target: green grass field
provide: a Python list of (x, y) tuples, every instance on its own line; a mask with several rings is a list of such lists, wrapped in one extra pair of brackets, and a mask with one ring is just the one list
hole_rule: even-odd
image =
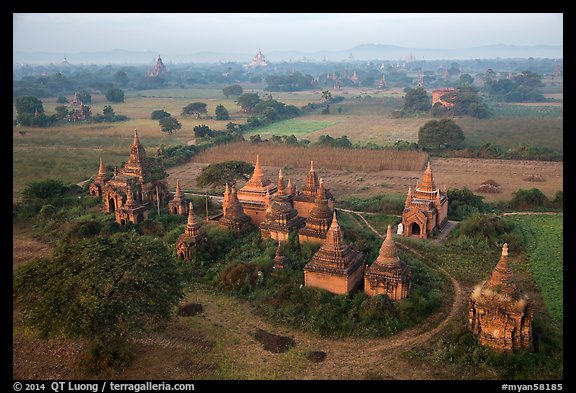
[(337, 121), (323, 121), (294, 118), (281, 121), (251, 130), (251, 131), (244, 134), (247, 136), (259, 134), (262, 136), (269, 135), (290, 135), (292, 134), (298, 137), (317, 131), (325, 129), (338, 123)]
[(517, 224), (524, 236), (532, 274), (535, 281), (541, 292), (543, 300), (552, 318), (561, 326), (563, 321), (563, 215), (559, 214), (551, 215), (536, 214), (532, 215), (520, 215), (508, 216), (507, 219)]

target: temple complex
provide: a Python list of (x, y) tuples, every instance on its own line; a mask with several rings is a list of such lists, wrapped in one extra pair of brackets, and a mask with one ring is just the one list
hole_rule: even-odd
[(405, 207), (402, 216), (403, 235), (408, 237), (416, 235), (423, 239), (431, 236), (435, 228), (441, 229), (447, 223), (448, 203), (448, 199), (445, 187), (442, 193), (435, 185), (429, 161), (427, 167), (424, 173), (422, 182), (416, 185), (414, 192), (409, 188), (405, 203)]
[(304, 268), (304, 285), (308, 287), (316, 287), (321, 288), (336, 294), (347, 294), (355, 290), (362, 281), (364, 264), (363, 261), (363, 254), (354, 250), (348, 245), (344, 244), (343, 233), (337, 221), (336, 212), (334, 212), (332, 222), (325, 239), (321, 246)]
[(277, 191), (274, 198), (270, 203), (270, 198), (268, 195), (268, 200), (270, 205), (266, 213), (265, 219), (260, 225), (261, 234), (263, 239), (273, 238), (278, 241), (288, 241), (290, 232), (297, 231), (305, 225), (305, 219), (298, 216), (298, 212), (293, 206), (290, 200), (290, 195), (286, 190), (282, 169), (279, 169)]
[(394, 301), (400, 300), (406, 298), (410, 289), (411, 283), (411, 273), (410, 269), (405, 262), (401, 261), (397, 254), (396, 247), (392, 238), (391, 228), (388, 224), (386, 239), (383, 242), (376, 260), (366, 270), (364, 274), (364, 290), (366, 294), (370, 296), (383, 295)]
[[(304, 218), (308, 218), (312, 209), (316, 206), (316, 198), (319, 186), (318, 176), (314, 168), (313, 161), (311, 161), (309, 173), (307, 175), (306, 182), (301, 191), (295, 192), (293, 199), (293, 204), (298, 213), (298, 215)], [(325, 195), (328, 201), (328, 205), (333, 211), (335, 203), (333, 195), (326, 189), (324, 189)]]
[(236, 232), (243, 232), (249, 230), (251, 226), (250, 217), (244, 213), (244, 209), (237, 196), (234, 184), (230, 190), (227, 183), (224, 196), (223, 207), (223, 215), (219, 220), (219, 224), (221, 227), (229, 229)]
[(102, 161), (99, 170), (99, 174), (89, 187), (91, 195), (101, 197), (104, 203), (103, 212), (116, 214), (116, 221), (120, 224), (130, 221), (137, 225), (147, 217), (148, 209), (154, 206), (167, 206), (169, 194), (166, 178), (168, 176), (162, 168), (155, 167), (149, 158), (147, 158), (145, 150), (138, 137), (137, 130), (134, 130), (134, 137), (128, 161), (120, 170), (115, 168), (113, 176), (105, 181), (107, 177), (104, 172)]
[(238, 199), (242, 205), (244, 213), (249, 216), (252, 224), (258, 227), (264, 220), (266, 216), (266, 212), (270, 206), (271, 200), (277, 191), (277, 186), (273, 184), (270, 180), (264, 179), (264, 175), (259, 160), (259, 156), (257, 155), (253, 174), (246, 184), (237, 192)]
[(325, 239), (333, 217), (333, 210), (328, 205), (328, 198), (325, 191), (322, 177), (316, 194), (315, 203), (313, 207), (310, 211), (306, 220), (304, 228), (300, 229), (299, 234), (299, 242), (302, 243), (306, 241), (322, 244)]
[(176, 188), (175, 192), (174, 197), (168, 204), (168, 210), (170, 214), (177, 215), (184, 215), (188, 213), (187, 210), (188, 204), (182, 191), (180, 187), (179, 180), (177, 180), (176, 184)]
[(481, 343), (501, 352), (513, 351), (521, 349), (531, 350), (533, 345), (532, 333), (533, 303), (526, 295), (521, 294), (512, 281), (512, 271), (508, 263), (508, 245), (504, 243), (501, 256), (489, 279), (475, 287), (469, 298), (469, 314), (467, 328), (474, 334), (478, 336)]
[(158, 54), (158, 58), (156, 63), (154, 69), (149, 71), (148, 74), (149, 77), (157, 77), (166, 72), (166, 67), (163, 62), (160, 56)]
[(176, 249), (178, 257), (186, 261), (192, 260), (191, 255), (191, 248), (207, 241), (207, 237), (206, 233), (195, 220), (192, 203), (190, 201), (188, 208), (188, 218), (185, 233), (180, 235), (176, 244)]

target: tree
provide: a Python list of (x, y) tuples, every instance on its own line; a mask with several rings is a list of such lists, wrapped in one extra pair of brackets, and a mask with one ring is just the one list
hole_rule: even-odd
[(461, 74), (459, 80), (460, 85), (465, 86), (469, 86), (473, 84), (474, 80), (474, 79), (471, 75), (467, 74)]
[(324, 90), (326, 91), (322, 91), (322, 99), (323, 99), (325, 103), (327, 103), (331, 100), (332, 96), (330, 91), (328, 90)]
[(406, 94), (404, 100), (404, 111), (425, 111), (429, 110), (431, 104), (431, 100), (422, 86), (414, 89), (409, 89)]
[(112, 87), (107, 90), (105, 94), (106, 99), (110, 102), (121, 103), (119, 102), (124, 102), (124, 93), (121, 89), (116, 87)]
[(214, 186), (224, 186), (226, 183), (233, 184), (239, 179), (244, 180), (248, 180), (254, 169), (252, 164), (242, 161), (227, 161), (218, 163), (211, 164), (204, 168), (202, 170), (200, 174), (197, 178), (197, 184), (199, 187)]
[(174, 131), (180, 129), (181, 129), (182, 126), (180, 122), (176, 119), (170, 116), (163, 118), (159, 120), (159, 125), (161, 126), (161, 130), (170, 134)]
[(67, 98), (64, 96), (60, 96), (58, 97), (56, 102), (60, 104), (65, 104), (69, 102)]
[(424, 148), (450, 148), (459, 147), (464, 140), (464, 135), (462, 130), (452, 119), (442, 119), (440, 120), (431, 120), (426, 123), (419, 129), (418, 136), (418, 144)]
[(218, 105), (217, 105), (215, 110), (216, 120), (229, 120), (230, 118), (228, 110), (222, 105), (220, 104)]
[(243, 112), (248, 113), (252, 113), (252, 112), (256, 106), (261, 100), (258, 94), (256, 93), (245, 93), (238, 97), (238, 98), (236, 102), (241, 107)]
[(122, 345), (141, 334), (149, 331), (170, 318), (182, 295), (182, 281), (176, 262), (162, 241), (145, 236), (140, 236), (132, 231), (105, 236), (101, 235), (64, 244), (55, 250), (53, 256), (36, 260), (16, 270), (14, 274), (13, 295), (17, 306), (24, 311), (24, 324), (36, 329), (42, 337), (52, 337), (87, 338), (93, 345), (93, 354), (101, 354), (103, 359), (109, 358)]
[(41, 100), (36, 97), (32, 96), (20, 96), (15, 99), (14, 103), (18, 114), (23, 114), (28, 113), (26, 114), (44, 113), (43, 105)]
[(123, 71), (117, 71), (113, 76), (113, 81), (119, 85), (122, 86), (126, 86), (128, 83), (128, 78), (127, 74)]
[(91, 103), (91, 99), (92, 99), (91, 95), (89, 91), (85, 89), (81, 89), (81, 90), (77, 92), (77, 96), (80, 101), (85, 104)]
[(236, 84), (234, 85), (228, 86), (224, 88), (223, 89), (223, 93), (226, 98), (230, 97), (228, 96), (233, 96), (237, 97), (243, 94), (243, 89), (240, 85)]
[(156, 110), (151, 113), (151, 119), (154, 120), (160, 120), (163, 118), (172, 116), (171, 115), (171, 114), (163, 110)]
[(199, 102), (196, 102), (189, 104), (183, 108), (181, 115), (184, 116), (189, 116), (193, 114), (199, 119), (201, 114), (206, 114), (207, 112), (207, 108), (206, 110), (207, 104), (205, 103)]
[(64, 105), (60, 105), (55, 107), (56, 115), (60, 121), (66, 118), (69, 114), (69, 112), (66, 106)]
[(194, 134), (196, 138), (209, 137), (213, 135), (214, 133), (207, 125), (203, 124), (202, 125), (198, 125), (193, 128)]

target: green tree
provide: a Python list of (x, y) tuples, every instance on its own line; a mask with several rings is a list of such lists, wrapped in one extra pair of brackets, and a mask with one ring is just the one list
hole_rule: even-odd
[(228, 86), (224, 88), (223, 89), (223, 93), (226, 98), (230, 97), (228, 96), (233, 96), (237, 97), (243, 94), (243, 89), (240, 85), (236, 84), (234, 85)]
[(211, 164), (204, 168), (202, 170), (200, 174), (197, 178), (197, 184), (199, 187), (212, 186), (224, 186), (226, 183), (231, 184), (235, 183), (239, 179), (244, 180), (248, 180), (254, 169), (253, 165), (243, 161), (226, 161), (219, 163)]
[(431, 98), (427, 94), (423, 87), (419, 87), (414, 89), (409, 89), (406, 94), (404, 100), (404, 111), (429, 111), (431, 103)]
[(426, 123), (419, 129), (418, 136), (418, 144), (424, 148), (440, 149), (441, 148), (455, 148), (461, 145), (465, 138), (462, 130), (452, 119), (443, 119), (439, 120), (431, 120)]
[(210, 129), (207, 125), (203, 124), (202, 125), (198, 125), (193, 128), (194, 134), (196, 138), (211, 137), (214, 133), (214, 131)]
[(109, 121), (113, 121), (115, 116), (115, 114), (114, 109), (109, 105), (105, 105), (107, 106), (104, 106), (103, 110), (102, 110), (104, 118)]
[(182, 295), (182, 280), (175, 261), (166, 247), (160, 240), (127, 232), (81, 239), (76, 242), (66, 243), (56, 249), (52, 257), (38, 259), (16, 270), (13, 276), (13, 296), (17, 307), (23, 311), (25, 325), (36, 329), (41, 337), (53, 337), (86, 338), (92, 342), (93, 353), (101, 360), (114, 355), (118, 348), (139, 335), (159, 326), (160, 322), (169, 320)]
[(215, 110), (216, 120), (229, 120), (230, 118), (228, 110), (222, 105), (220, 104), (218, 104)]
[(332, 96), (330, 91), (328, 90), (324, 90), (326, 91), (322, 91), (322, 99), (323, 99), (325, 103), (327, 103), (331, 100)]
[(116, 87), (113, 87), (108, 89), (105, 93), (105, 95), (106, 99), (110, 102), (119, 103), (124, 102), (124, 93), (121, 89)]
[(465, 86), (469, 86), (473, 84), (474, 80), (474, 79), (471, 75), (467, 74), (461, 74), (459, 80), (460, 85)]
[(114, 82), (121, 86), (125, 86), (128, 84), (129, 80), (127, 74), (123, 71), (117, 71), (113, 76), (112, 78)]
[(159, 120), (159, 124), (163, 132), (166, 132), (170, 134), (174, 131), (180, 129), (181, 129), (182, 126), (180, 122), (176, 119), (170, 116), (163, 118)]
[(236, 102), (241, 108), (243, 112), (248, 113), (252, 113), (252, 112), (256, 106), (261, 100), (258, 94), (256, 93), (245, 93), (238, 97), (238, 98)]
[(69, 100), (64, 96), (60, 96), (58, 97), (56, 102), (60, 104), (65, 104), (69, 102)]
[(156, 110), (151, 113), (151, 119), (154, 120), (160, 120), (163, 118), (172, 116), (171, 115), (171, 114), (163, 110)]
[(92, 99), (91, 95), (89, 91), (85, 89), (81, 89), (81, 90), (77, 92), (77, 96), (80, 101), (85, 104), (91, 103), (91, 99)]
[(69, 114), (69, 112), (66, 106), (64, 105), (60, 105), (55, 107), (56, 115), (60, 121), (66, 118)]
[(184, 116), (196, 115), (197, 119), (198, 117), (199, 119), (201, 114), (206, 114), (207, 112), (207, 104), (205, 103), (199, 102), (196, 102), (189, 104), (183, 108), (181, 115)]
[(27, 114), (44, 113), (43, 105), (41, 100), (36, 97), (32, 96), (18, 96), (14, 101), (15, 106), (18, 114)]

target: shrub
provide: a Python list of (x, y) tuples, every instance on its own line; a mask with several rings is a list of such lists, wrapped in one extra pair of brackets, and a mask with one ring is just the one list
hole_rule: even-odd
[(234, 262), (230, 264), (220, 273), (218, 281), (221, 288), (232, 291), (245, 293), (253, 289), (256, 285), (258, 278), (258, 265), (255, 263), (250, 263)]
[(548, 198), (537, 188), (533, 188), (528, 190), (520, 189), (514, 192), (513, 197), (510, 202), (510, 207), (518, 209), (526, 210), (534, 208), (542, 207), (548, 204), (549, 202)]

